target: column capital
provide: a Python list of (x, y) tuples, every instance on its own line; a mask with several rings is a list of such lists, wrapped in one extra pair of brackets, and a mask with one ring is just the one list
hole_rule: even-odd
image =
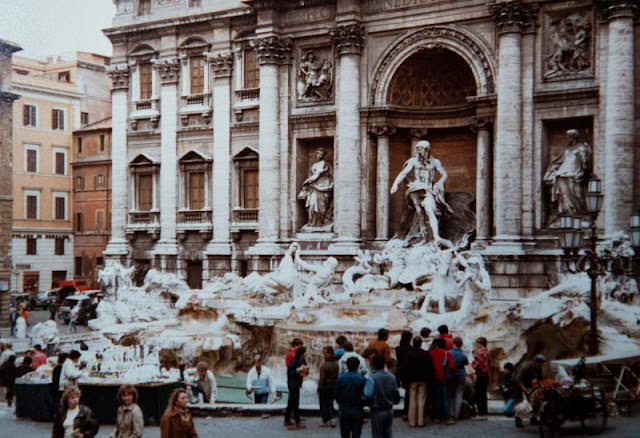
[(470, 125), (470, 129), (474, 132), (481, 130), (488, 130), (490, 126), (494, 123), (494, 116), (473, 116)]
[(520, 33), (531, 28), (535, 21), (535, 17), (537, 12), (537, 7), (529, 4), (525, 5), (521, 0), (515, 0), (506, 2), (492, 3), (488, 5), (490, 13), (494, 16), (495, 23), (499, 34), (512, 33)]
[(291, 50), (292, 44), (291, 38), (283, 38), (274, 34), (273, 36), (259, 37), (254, 39), (252, 43), (257, 55), (259, 65), (268, 64), (279, 64), (285, 62), (287, 59)]
[(232, 73), (233, 67), (233, 54), (230, 52), (219, 53), (215, 54), (208, 51), (205, 55), (208, 62), (210, 63), (211, 69), (215, 78), (219, 78), (230, 77)]
[(420, 139), (426, 136), (429, 129), (425, 128), (411, 128), (409, 131), (410, 137)]
[(595, 0), (594, 3), (599, 9), (601, 18), (605, 21), (608, 21), (617, 18), (628, 17), (633, 18), (637, 17), (640, 12), (640, 3), (636, 0)]
[(373, 125), (368, 128), (368, 132), (372, 135), (379, 137), (387, 136), (386, 137), (393, 135), (396, 131), (396, 129), (393, 125), (387, 124), (383, 124), (381, 125)]
[(125, 92), (128, 88), (129, 84), (129, 66), (126, 64), (121, 64), (117, 65), (109, 66), (106, 69), (108, 75), (112, 81), (112, 91), (124, 90)]
[(337, 49), (339, 56), (350, 54), (355, 54), (359, 55), (364, 45), (364, 30), (362, 26), (358, 24), (349, 24), (351, 25), (338, 26), (330, 31), (330, 36)]
[(165, 85), (170, 84), (174, 84), (178, 82), (179, 75), (180, 71), (180, 63), (178, 58), (173, 57), (171, 58), (165, 58), (158, 60), (152, 61), (159, 74), (161, 84)]

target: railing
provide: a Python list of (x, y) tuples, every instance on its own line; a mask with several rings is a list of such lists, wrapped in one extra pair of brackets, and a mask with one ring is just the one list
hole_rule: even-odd
[(159, 221), (159, 212), (129, 212), (129, 223), (134, 224), (157, 224)]
[(243, 102), (256, 101), (259, 99), (260, 92), (260, 88), (251, 88), (247, 89), (243, 89), (237, 90), (235, 92), (239, 100)]
[(258, 209), (239, 209), (233, 211), (233, 216), (234, 222), (240, 223), (247, 222), (258, 222)]
[(184, 211), (178, 212), (178, 223), (210, 223), (212, 218), (211, 211), (199, 210), (192, 210), (190, 211)]
[(206, 94), (197, 94), (191, 95), (181, 96), (182, 105), (183, 109), (189, 109), (188, 106), (198, 106), (202, 107), (203, 106), (207, 107), (210, 106), (210, 96), (212, 96), (208, 93)]
[(204, 102), (204, 96), (200, 95), (196, 96), (187, 97), (187, 105), (202, 105)]
[(152, 101), (148, 100), (146, 101), (135, 102), (137, 103), (135, 104), (136, 110), (140, 110), (151, 109), (152, 107)]

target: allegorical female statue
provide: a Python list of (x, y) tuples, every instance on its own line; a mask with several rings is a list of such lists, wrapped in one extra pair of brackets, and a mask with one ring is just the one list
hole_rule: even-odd
[(302, 230), (308, 230), (311, 228), (319, 228), (328, 227), (332, 224), (333, 206), (333, 181), (330, 164), (325, 160), (326, 152), (325, 148), (320, 148), (315, 151), (316, 156), (316, 160), (312, 165), (310, 169), (310, 176), (303, 182), (302, 189), (298, 195), (298, 199), (305, 200), (305, 208), (307, 212), (307, 223)]
[(554, 158), (544, 176), (544, 182), (551, 187), (551, 201), (553, 205), (553, 210), (550, 217), (550, 224), (560, 215), (583, 215), (587, 213), (585, 197), (585, 183), (590, 170), (591, 152), (589, 145), (578, 140), (578, 130), (574, 129), (566, 130), (567, 144), (563, 152)]

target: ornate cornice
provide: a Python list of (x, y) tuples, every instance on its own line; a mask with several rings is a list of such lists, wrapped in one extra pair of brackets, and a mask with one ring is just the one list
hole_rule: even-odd
[(508, 33), (518, 33), (523, 32), (531, 28), (535, 21), (537, 9), (534, 5), (524, 4), (519, 0), (506, 2), (494, 3), (488, 5), (490, 13), (494, 16), (497, 29), (499, 34)]
[(387, 137), (392, 135), (396, 132), (396, 128), (392, 125), (388, 124), (383, 124), (381, 125), (373, 125), (369, 127), (368, 132), (372, 135), (376, 135), (374, 136), (381, 137), (385, 136)]
[(287, 61), (289, 54), (291, 51), (292, 43), (290, 38), (282, 38), (278, 36), (270, 36), (266, 37), (260, 37), (253, 40), (253, 46), (256, 51), (259, 64), (279, 64)]
[(330, 31), (330, 36), (337, 50), (339, 56), (350, 54), (360, 54), (364, 44), (364, 30), (362, 26), (358, 24), (350, 24), (352, 25), (338, 26)]
[(126, 64), (119, 64), (106, 67), (107, 74), (111, 78), (112, 82), (112, 91), (121, 90), (127, 90), (129, 85), (129, 66)]
[(161, 84), (173, 84), (178, 82), (180, 69), (180, 64), (178, 58), (173, 57), (171, 58), (165, 58), (158, 60), (152, 61), (156, 68), (158, 72)]
[(205, 54), (205, 55), (208, 62), (210, 63), (211, 69), (215, 78), (229, 77), (232, 73), (233, 67), (233, 54), (229, 52), (214, 54), (209, 52)]
[(640, 12), (640, 2), (637, 0), (595, 0), (594, 2), (600, 11), (600, 15), (603, 20), (608, 21), (617, 18), (626, 17), (630, 17), (632, 18), (637, 17)]

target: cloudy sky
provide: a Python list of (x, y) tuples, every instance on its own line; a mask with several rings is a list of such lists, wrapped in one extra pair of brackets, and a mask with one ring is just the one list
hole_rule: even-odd
[(102, 34), (101, 29), (111, 26), (112, 17), (115, 13), (115, 7), (112, 0), (0, 0), (0, 39), (5, 39), (19, 44), (24, 49), (16, 55), (32, 57), (44, 57), (50, 55), (71, 55), (76, 51), (85, 51), (108, 55), (112, 54), (111, 45), (108, 39)]

